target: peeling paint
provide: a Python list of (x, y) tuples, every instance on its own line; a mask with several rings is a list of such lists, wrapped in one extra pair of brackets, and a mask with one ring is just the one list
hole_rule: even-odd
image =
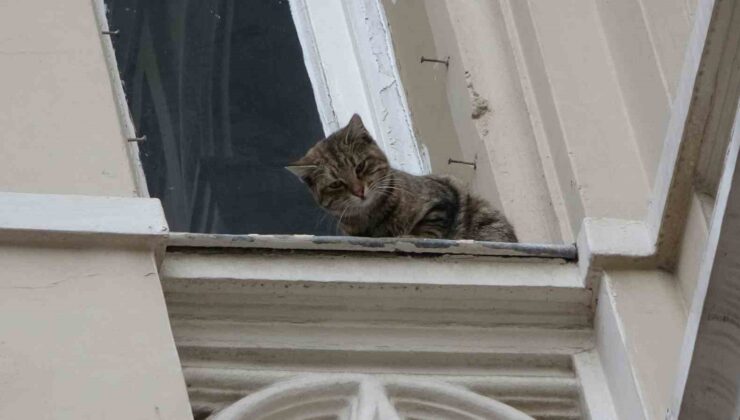
[(302, 251), (334, 251), (338, 252), (349, 251), (394, 253), (407, 254), (450, 254), (454, 255), (551, 258), (555, 258), (573, 261), (577, 259), (577, 251), (575, 245), (504, 243), (467, 240), (457, 240), (422, 238), (382, 238), (338, 236), (286, 235), (238, 235), (171, 233), (168, 242), (169, 247), (210, 248), (226, 248), (263, 249)]
[(426, 239), (415, 241), (412, 243), (414, 247), (420, 248), (424, 248), (428, 249), (429, 248), (444, 249), (458, 246), (458, 244), (453, 241), (444, 240)]
[(480, 119), (484, 115), (490, 111), (490, 105), (487, 99), (481, 97), (479, 93), (475, 89), (472, 82), (470, 72), (466, 70), (465, 75), (466, 81), (466, 85), (470, 94), (473, 108), (471, 114), (471, 119)]
[(373, 248), (381, 248), (385, 246), (385, 244), (381, 242), (374, 241), (368, 238), (352, 237), (347, 238), (343, 237), (325, 237), (315, 236), (317, 237), (312, 237), (311, 242), (317, 244), (345, 244), (356, 245), (364, 247)]
[(253, 242), (256, 240), (252, 237), (247, 235), (237, 235), (231, 240), (234, 242)]

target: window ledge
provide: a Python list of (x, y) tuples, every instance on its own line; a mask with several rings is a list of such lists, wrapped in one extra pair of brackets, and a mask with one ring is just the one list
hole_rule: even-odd
[(555, 258), (570, 261), (577, 261), (577, 250), (575, 245), (516, 243), (490, 242), (486, 241), (404, 238), (375, 238), (340, 236), (286, 235), (239, 235), (180, 233), (174, 232), (169, 234), (168, 248), (223, 248), (277, 250), (284, 250), (358, 252), (414, 254), (490, 256), (532, 258)]
[[(214, 319), (228, 320), (236, 299), (240, 313), (259, 301), (259, 319), (304, 321), (314, 321), (316, 316), (323, 319), (370, 322), (390, 319), (441, 325), (456, 324), (481, 325), (556, 326), (560, 328), (582, 328), (590, 325), (592, 293), (579, 278), (577, 265), (565, 258), (574, 258), (575, 248), (564, 246), (408, 239), (258, 235), (220, 235), (171, 233), (160, 276), (172, 314), (190, 314), (197, 318), (205, 311)], [(295, 298), (295, 307), (288, 303)]]

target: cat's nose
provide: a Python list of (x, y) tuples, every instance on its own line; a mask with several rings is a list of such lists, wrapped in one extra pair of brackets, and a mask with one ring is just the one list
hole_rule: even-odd
[(353, 195), (354, 195), (362, 199), (364, 199), (365, 192), (364, 187), (363, 185), (357, 185), (353, 187), (352, 190)]

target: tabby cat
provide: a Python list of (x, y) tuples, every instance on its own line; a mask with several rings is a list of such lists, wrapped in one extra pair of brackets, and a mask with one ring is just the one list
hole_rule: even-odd
[(416, 176), (390, 167), (388, 159), (370, 135), (359, 116), (355, 114), (346, 126), (317, 143), (300, 159), (286, 168), (295, 174), (307, 185), (318, 204), (326, 211), (338, 218), (339, 227), (348, 235), (374, 237), (411, 237), (482, 240), (504, 242), (516, 242), (517, 238), (511, 225), (502, 214), (491, 207), (486, 201), (472, 193), (455, 178), (434, 175)]

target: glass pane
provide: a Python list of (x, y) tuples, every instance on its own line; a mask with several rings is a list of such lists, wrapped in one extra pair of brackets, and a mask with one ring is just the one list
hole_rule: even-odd
[(287, 0), (214, 0), (198, 1), (176, 0), (147, 1), (139, 0), (106, 0), (110, 28), (121, 32), (113, 38), (120, 71), (135, 127), (148, 139), (140, 144), (140, 152), (151, 196), (161, 198), (171, 230), (208, 233), (292, 233), (335, 234), (334, 222), (315, 205), (306, 187), (282, 167), (300, 156), (324, 135)]

